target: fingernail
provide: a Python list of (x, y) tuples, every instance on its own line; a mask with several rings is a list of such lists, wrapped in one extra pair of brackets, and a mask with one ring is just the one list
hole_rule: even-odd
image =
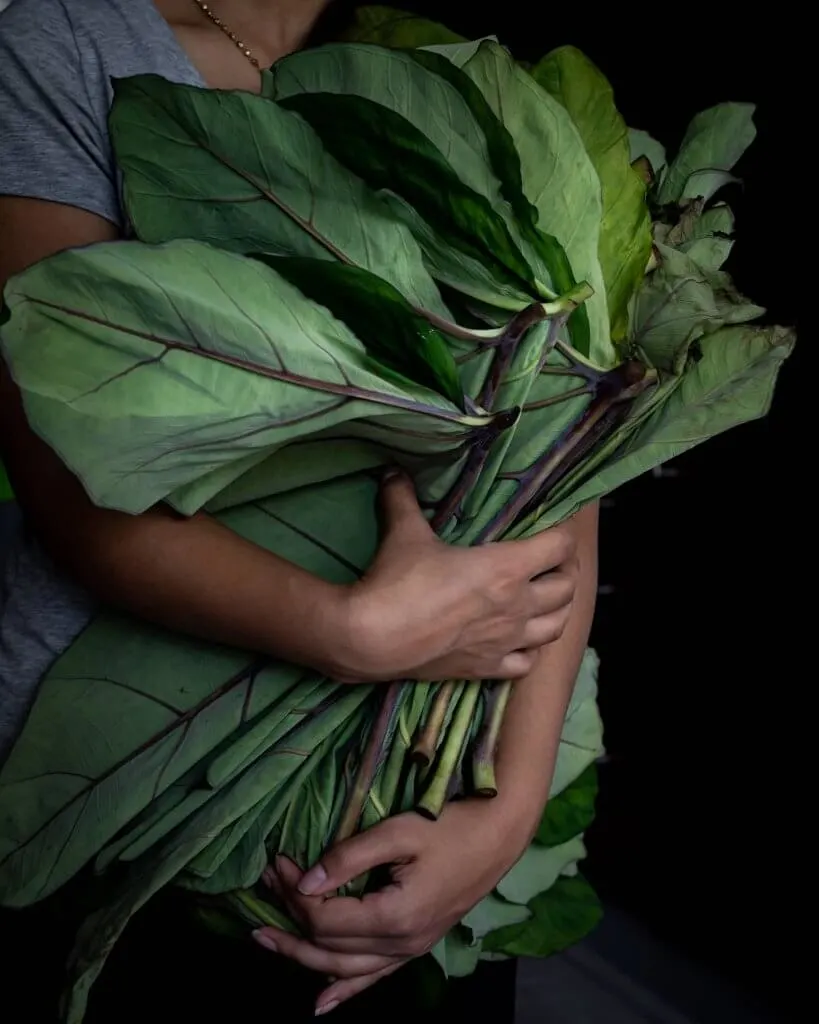
[(318, 864), (305, 873), (298, 884), (298, 888), (301, 893), (307, 895), (311, 895), (318, 891), (327, 879), (327, 873), (321, 864)]
[(256, 930), (251, 933), (253, 938), (259, 945), (272, 952), (278, 952), (278, 948), (276, 942), (268, 934), (261, 930)]
[(315, 1011), (315, 1016), (323, 1015), (335, 1009), (339, 1004), (339, 1000), (334, 1000), (317, 1007)]
[(384, 483), (401, 475), (402, 472), (400, 468), (395, 466), (390, 466), (383, 469), (381, 473), (381, 482)]

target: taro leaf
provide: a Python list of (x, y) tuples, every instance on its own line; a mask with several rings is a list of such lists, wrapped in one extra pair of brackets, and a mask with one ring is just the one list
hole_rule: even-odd
[[(106, 613), (77, 640), (46, 675), (25, 729), (0, 772), (0, 819), (5, 824), (0, 842), (0, 901), (14, 907), (37, 901), (69, 879), (163, 792), (198, 765), (203, 778), (207, 761), (226, 739), (280, 701), (287, 701), (303, 670), (282, 663), (269, 665), (236, 651), (191, 640)], [(316, 487), (223, 514), (221, 520), (236, 532), (333, 582), (355, 579), (350, 560), (358, 560), (360, 572), (372, 559), (377, 535), (375, 512), (376, 483), (362, 476)], [(327, 512), (342, 506), (351, 512), (344, 518)], [(336, 704), (317, 719), (333, 719)], [(212, 800), (198, 813), (207, 813)]]
[(438, 23), (399, 9), (378, 5), (367, 5), (356, 8), (353, 21), (340, 36), (344, 41), (372, 43), (401, 49), (406, 48), (424, 47), (437, 44), (452, 44), (466, 42), (464, 38)]
[[(13, 376), (22, 392), (29, 421), (77, 475), (96, 504), (139, 513), (217, 469), (245, 472), (247, 455), (271, 453), (300, 438), (352, 420), (387, 417), (390, 425), (405, 425), (428, 438), (426, 452), (457, 450), (484, 418), (467, 416), (441, 396), (419, 386), (403, 389), (383, 377), (361, 343), (345, 325), (263, 264), (189, 240), (158, 247), (121, 242), (62, 253), (29, 269), (10, 283), (6, 293), (11, 315), (0, 339)], [(88, 445), (89, 433), (106, 433), (106, 446)], [(55, 374), (53, 363), (71, 368), (71, 373)], [(214, 495), (195, 493), (200, 505)]]
[(444, 973), (446, 977), (461, 977), (470, 975), (475, 969), (479, 959), (481, 947), (479, 943), (472, 943), (469, 930), (460, 925), (456, 925), (451, 931), (432, 948), (431, 953)]
[(596, 701), (598, 658), (594, 650), (586, 649), (563, 727), (550, 790), (550, 800), (561, 793), (604, 753), (602, 723)]
[(395, 370), (399, 375), (397, 382), (403, 387), (415, 383), (439, 392), (461, 408), (464, 398), (455, 361), (443, 335), (424, 318), (415, 313), (401, 293), (385, 280), (361, 268), (304, 258), (284, 258), (259, 254), (255, 257), (263, 261), (310, 299), (325, 306), (361, 340), (371, 357), (379, 361), (381, 374), (390, 378)]
[[(485, 137), (490, 165), (500, 183), (501, 195), (509, 204), (516, 217), (522, 238), (527, 242), (548, 271), (551, 285), (558, 294), (566, 294), (578, 286), (567, 255), (557, 238), (542, 231), (538, 228), (539, 212), (524, 194), (520, 161), (512, 136), (494, 112), (483, 94), (474, 82), (453, 63), (449, 49), (444, 49), (440, 53), (417, 51), (411, 57), (432, 72), (444, 78), (459, 91), (466, 101)], [(582, 354), (589, 355), (590, 343), (588, 314), (584, 306), (579, 306), (569, 320), (573, 347)]]
[(330, 714), (309, 719), (295, 737), (298, 748), (285, 748), (256, 763), (231, 785), (217, 792), (212, 800), (148, 857), (134, 862), (111, 903), (87, 918), (79, 932), (69, 968), (71, 990), (66, 1005), (65, 1024), (81, 1024), (90, 990), (103, 967), (108, 955), (132, 916), (162, 887), (175, 879), (191, 860), (207, 846), (211, 839), (275, 789), (281, 791), (283, 803), (289, 798), (288, 782), (303, 766), (308, 751), (313, 749), (335, 730), (368, 696), (368, 687), (347, 687), (344, 695)]
[(425, 267), (416, 242), (372, 191), (332, 159), (303, 120), (264, 98), (240, 91), (221, 91), (174, 84), (158, 76), (146, 75), (116, 80), (110, 128), (115, 154), (123, 175), (125, 205), (139, 239), (155, 243), (181, 238), (193, 238), (242, 253), (256, 251), (339, 260), (371, 270), (395, 286), (413, 306), (447, 318), (447, 311)]
[(725, 186), (731, 184), (741, 184), (741, 179), (723, 170), (716, 170), (708, 169), (693, 173), (687, 181), (683, 195), (682, 200), (696, 198), (709, 199), (718, 191)]
[(631, 342), (647, 356), (653, 366), (666, 371), (681, 373), (690, 346), (693, 341), (725, 325), (753, 320), (764, 314), (764, 309), (749, 302), (737, 293), (727, 275), (703, 269), (690, 255), (657, 243), (659, 265), (647, 278), (633, 304)]
[(662, 174), (667, 166), (667, 157), (665, 149), (660, 143), (647, 133), (641, 130), (629, 129), (628, 133), (630, 162), (633, 163), (643, 157), (647, 158), (650, 164), (656, 181), (659, 175), (659, 181), (662, 182)]
[(558, 846), (585, 832), (593, 821), (598, 788), (596, 765), (591, 764), (580, 776), (558, 795), (548, 801), (535, 837), (535, 842), (548, 847)]
[[(503, 196), (504, 184), (495, 176), (500, 172), (492, 164), (488, 142), (475, 111), (447, 74), (432, 73), (416, 55), (387, 50), (381, 47), (346, 44), (328, 46), (295, 54), (279, 62), (274, 68), (278, 96), (283, 102), (294, 95), (336, 93), (373, 101), (409, 122), (447, 163), (447, 174), (454, 174), (466, 188), (471, 189), (491, 205), (493, 217), (512, 234), (534, 276), (548, 278), (548, 270), (520, 236)], [(393, 211), (410, 226), (436, 279), (460, 295), (503, 309), (520, 309), (531, 301), (531, 288), (517, 279), (503, 283), (494, 258), (486, 261), (483, 251), (466, 251), (407, 198), (406, 192), (392, 186), (385, 197)], [(429, 57), (471, 86), (470, 80), (442, 57), (427, 53)], [(545, 285), (540, 289), (546, 298), (551, 296)]]
[(506, 901), (492, 893), (482, 899), (462, 920), (461, 925), (472, 933), (472, 943), (477, 942), (489, 933), (503, 926), (520, 923), (528, 919), (531, 915), (528, 907)]
[(600, 179), (602, 188), (603, 220), (600, 228), (599, 257), (606, 285), (612, 337), (617, 344), (625, 340), (628, 327), (628, 303), (641, 282), (651, 251), (650, 221), (645, 199), (645, 186), (631, 165), (627, 127), (614, 103), (612, 88), (606, 78), (589, 59), (574, 47), (564, 46), (552, 52), (535, 65), (531, 73), (535, 80), (564, 106), (570, 114)]
[(680, 246), (680, 250), (695, 264), (708, 274), (712, 274), (720, 270), (730, 255), (733, 247), (733, 241), (729, 238), (713, 235), (702, 238), (695, 238)]
[(588, 281), (596, 293), (584, 305), (588, 316), (591, 341), (589, 355), (595, 364), (606, 367), (613, 365), (617, 358), (609, 336), (609, 324), (604, 281), (598, 255), (602, 202), (600, 181), (568, 111), (535, 82), (499, 44), (485, 40), (462, 69), (478, 87), (511, 136), (520, 159), (524, 194), (537, 209), (539, 229), (555, 238), (565, 250), (576, 281)]
[(328, 152), (376, 191), (387, 190), (393, 192), (411, 206), (433, 231), (467, 256), (484, 264), (503, 286), (512, 286), (536, 297), (536, 284), (532, 271), (515, 243), (507, 225), (485, 197), (464, 183), (454, 171), (442, 152), (413, 124), (387, 107), (360, 96), (325, 93), (301, 93), (279, 100), (280, 105), (304, 118), (317, 133)]
[(728, 236), (734, 235), (735, 218), (729, 206), (724, 203), (717, 203), (701, 213), (694, 223), (689, 234), (689, 238), (700, 238), (716, 234)]
[(700, 113), (691, 121), (675, 158), (671, 163), (658, 192), (658, 200), (662, 205), (698, 197), (709, 199), (725, 181), (725, 173), (731, 170), (755, 138), (756, 133), (753, 123), (754, 105), (745, 103), (723, 103)]
[(530, 845), (520, 859), (495, 887), (495, 892), (509, 902), (520, 905), (528, 905), (535, 896), (554, 885), (557, 879), (586, 855), (585, 846), (580, 838), (576, 837), (558, 846), (548, 847), (535, 844)]
[(483, 941), (483, 949), (508, 955), (545, 957), (564, 950), (578, 942), (597, 926), (602, 916), (602, 907), (594, 891), (582, 876), (560, 878), (551, 889), (535, 897), (530, 903), (531, 918), (520, 924), (507, 926), (487, 935)]
[(688, 366), (680, 380), (673, 381), (665, 400), (656, 406), (624, 444), (615, 434), (610, 442), (608, 459), (585, 481), (567, 481), (557, 491), (546, 514), (541, 517), (536, 528), (541, 529), (572, 514), (586, 503), (597, 500), (623, 484), (723, 431), (764, 416), (769, 409), (778, 372), (792, 350), (795, 339), (792, 330), (780, 327), (757, 327), (734, 324), (706, 336), (698, 343), (703, 355)]

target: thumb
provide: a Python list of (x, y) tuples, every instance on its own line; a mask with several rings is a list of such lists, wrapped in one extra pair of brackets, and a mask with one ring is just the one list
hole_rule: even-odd
[(432, 535), (432, 531), (420, 507), (412, 480), (407, 474), (398, 469), (389, 469), (382, 475), (381, 492), (381, 503), (386, 536), (399, 531), (405, 539), (412, 532), (418, 537)]
[(298, 882), (298, 889), (303, 895), (315, 896), (327, 894), (375, 868), (410, 856), (413, 850), (411, 839), (406, 830), (401, 828), (401, 818), (386, 820), (362, 833), (345, 840), (328, 850), (319, 862), (309, 869)]

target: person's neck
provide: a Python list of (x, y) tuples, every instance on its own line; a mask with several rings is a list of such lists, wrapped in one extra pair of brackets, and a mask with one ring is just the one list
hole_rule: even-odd
[[(266, 56), (274, 59), (298, 49), (305, 43), (320, 15), (332, 0), (207, 0), (210, 10), (256, 50), (264, 50)], [(198, 28), (204, 25), (204, 15), (193, 0), (154, 0), (155, 5), (172, 26)]]
[(320, 15), (329, 4), (331, 0), (216, 0), (211, 4), (212, 10), (228, 22), (234, 21), (239, 25), (252, 26), (255, 35), (269, 52), (287, 53), (298, 49), (304, 44)]

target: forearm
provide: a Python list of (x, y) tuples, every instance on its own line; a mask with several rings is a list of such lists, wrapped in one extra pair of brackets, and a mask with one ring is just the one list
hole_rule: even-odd
[(74, 579), (106, 603), (176, 631), (283, 658), (343, 677), (355, 674), (354, 640), (344, 618), (346, 587), (327, 582), (245, 540), (215, 520), (203, 515), (187, 519), (161, 506), (137, 517), (93, 506), (77, 480), (66, 469), (52, 450), (29, 430), (18, 394), (0, 360), (0, 437), (15, 440), (2, 451), (17, 495), (32, 529), (58, 564)]
[(514, 684), (505, 717), (496, 759), (496, 775), (498, 786), (498, 811), (509, 830), (525, 845), (536, 828), (547, 800), (565, 716), (591, 629), (597, 590), (597, 526), (598, 510), (595, 504), (579, 512), (572, 523), (577, 535), (579, 567), (577, 587), (569, 621), (560, 639), (542, 649), (537, 666), (526, 678)]
[(156, 509), (138, 517), (102, 512), (94, 514), (84, 527), (95, 535), (76, 538), (77, 557), (58, 544), (71, 574), (109, 604), (176, 631), (249, 650), (259, 651), (341, 676), (348, 670), (342, 621), (342, 587), (327, 582), (244, 539), (215, 520), (203, 515), (186, 520), (167, 509)]

